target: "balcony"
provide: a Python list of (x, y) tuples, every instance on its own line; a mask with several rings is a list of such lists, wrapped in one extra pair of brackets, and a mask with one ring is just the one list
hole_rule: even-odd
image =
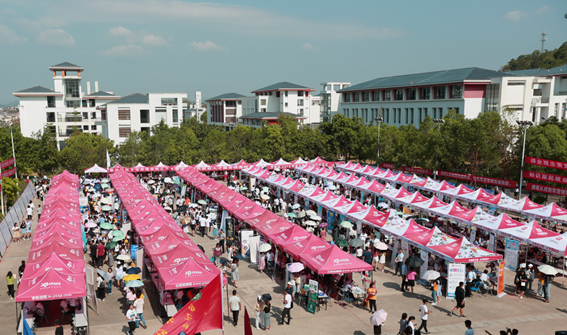
[(531, 105), (533, 106), (535, 105), (548, 104), (549, 102), (549, 98), (544, 98), (540, 96), (538, 97), (533, 97), (531, 101)]
[(82, 122), (83, 120), (83, 119), (82, 115), (66, 115), (64, 116), (58, 115), (58, 119), (57, 117), (58, 122)]
[(81, 132), (82, 134), (83, 130), (80, 128), (72, 129), (68, 128), (67, 129), (61, 130), (59, 130), (58, 135), (59, 133), (59, 137), (69, 137), (76, 131)]

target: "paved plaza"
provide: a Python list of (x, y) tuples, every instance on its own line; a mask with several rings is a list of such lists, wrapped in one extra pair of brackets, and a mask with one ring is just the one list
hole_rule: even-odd
[[(342, 307), (333, 301), (326, 311), (324, 308), (314, 315), (307, 312), (303, 306), (296, 305), (291, 312), (292, 317), (291, 325), (277, 325), (281, 319), (283, 283), (277, 278), (274, 282), (266, 274), (262, 274), (246, 260), (240, 263), (240, 278), (237, 291), (242, 303), (248, 309), (253, 325), (256, 319), (253, 310), (257, 294), (270, 293), (273, 298), (272, 327), (271, 334), (288, 334), (293, 331), (311, 334), (349, 334), (360, 335), (373, 333), (369, 320), (370, 314), (367, 309), (352, 305)], [(567, 289), (561, 285), (563, 279), (558, 277), (551, 291), (551, 303), (547, 304), (533, 295), (528, 295), (525, 299), (521, 300), (511, 293), (501, 298), (473, 293), (473, 298), (467, 298), (465, 311), (466, 319), (472, 320), (475, 334), (484, 334), (486, 329), (494, 335), (507, 327), (519, 329), (520, 334), (553, 334), (557, 330), (567, 330), (567, 308), (563, 302), (567, 300)], [(398, 289), (402, 277), (394, 277), (388, 267), (385, 273), (375, 271), (374, 278), (377, 282), (378, 292), (377, 306), (390, 314), (383, 330), (383, 334), (396, 334), (398, 329), (398, 320), (403, 312), (416, 316), (418, 326), (420, 315), (418, 310), (422, 298), (431, 298), (431, 291), (419, 285), (415, 287), (415, 294), (403, 293)], [(8, 271), (16, 272), (21, 260), (26, 260), (32, 241), (25, 241), (16, 244), (12, 242), (0, 265), (2, 275), (0, 297), (0, 335), (16, 333), (17, 317), (15, 304), (7, 295), (5, 275)], [(124, 315), (125, 309), (125, 298), (115, 287), (113, 293), (103, 302), (99, 300), (99, 315), (89, 308), (90, 335), (104, 335), (126, 333), (127, 323)], [(435, 306), (429, 306), (433, 313), (429, 315), (428, 326), (430, 333), (444, 335), (465, 334), (464, 319), (446, 315), (454, 306), (453, 302), (444, 298)], [(146, 281), (146, 310), (144, 314), (149, 329), (138, 328), (135, 333), (141, 335), (149, 335), (158, 330), (165, 320), (160, 317), (160, 307), (150, 281)], [(237, 328), (229, 319), (225, 303), (225, 335), (243, 334), (243, 311)], [(190, 237), (210, 254), (215, 242), (212, 238), (196, 236)], [(513, 273), (508, 271), (506, 276), (507, 292), (512, 292)], [(36, 334), (53, 334), (54, 327), (37, 329)], [(204, 333), (214, 335), (223, 333), (219, 330)], [(360, 283), (360, 275), (354, 274), (354, 279)], [(65, 333), (70, 335), (70, 326), (66, 325)], [(265, 333), (254, 328), (254, 333)], [(233, 288), (229, 283), (228, 289), (231, 293)], [(37, 219), (34, 215), (34, 232)], [(484, 263), (475, 264), (482, 268)]]

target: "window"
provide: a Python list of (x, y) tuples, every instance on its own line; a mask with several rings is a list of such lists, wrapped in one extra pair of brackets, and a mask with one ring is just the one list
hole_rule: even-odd
[(76, 108), (80, 107), (80, 101), (74, 100), (70, 100), (72, 101), (66, 101), (66, 107), (71, 108)]
[(53, 96), (47, 96), (47, 106), (48, 108), (52, 108), (56, 107), (55, 104), (55, 97)]
[(179, 109), (172, 109), (172, 114), (173, 122), (176, 123), (177, 123), (179, 119), (178, 110)]
[(401, 123), (401, 108), (398, 108), (398, 122)]
[(360, 100), (360, 92), (355, 92), (354, 95), (353, 101), (355, 102), (359, 102)]
[(438, 108), (439, 114), (439, 118), (443, 118), (443, 108)]
[(48, 112), (47, 114), (46, 112), (47, 120), (45, 121), (50, 122), (55, 122), (55, 113), (53, 112)]
[(288, 102), (285, 102), (284, 106), (287, 107), (288, 107)]
[(299, 109), (299, 115), (302, 116), (304, 115), (304, 109)]
[(161, 105), (177, 105), (177, 98), (161, 98)]
[(418, 108), (419, 121), (420, 125), (422, 121), (422, 108)]
[(93, 99), (89, 99), (89, 107), (95, 107), (95, 100)]
[(385, 92), (384, 90), (384, 101), (391, 101), (391, 92), (390, 90), (386, 90)]
[[(242, 105), (242, 100), (239, 100), (237, 101), (238, 105)], [(279, 93), (278, 91), (278, 95), (279, 97)]]
[(416, 100), (416, 89), (414, 88), (408, 90), (408, 100)]
[(101, 112), (101, 120), (106, 121), (106, 111), (104, 110), (102, 111)]
[(370, 101), (370, 96), (369, 98), (370, 92), (366, 91), (364, 92), (363, 93), (363, 101), (367, 102)]
[(304, 91), (298, 91), (298, 95), (299, 97), (303, 97), (304, 95)]
[(386, 123), (389, 123), (389, 117), (390, 115), (389, 110), (387, 107), (385, 110), (386, 119)]
[(261, 112), (260, 110), (261, 113), (266, 113), (267, 109), (265, 108), (261, 108)]
[(82, 115), (84, 120), (88, 120), (88, 112), (83, 112)]
[(344, 92), (343, 97), (344, 102), (350, 102), (351, 100), (351, 98), (350, 93), (345, 93)]
[(302, 99), (298, 99), (297, 104), (299, 106), (304, 106), (304, 100)]
[(410, 113), (411, 121), (412, 125), (414, 122), (414, 108), (410, 108)]
[(167, 123), (167, 112), (165, 108), (156, 108), (155, 111), (155, 121), (158, 125), (163, 119), (164, 123)]
[(436, 87), (437, 92), (436, 94), (436, 98), (439, 99), (445, 99), (445, 97), (446, 87), (444, 86), (438, 86), (440, 87)]
[(284, 96), (287, 97), (288, 97), (288, 91), (285, 91), (285, 92)]
[(458, 115), (459, 113), (459, 107), (455, 107), (454, 109), (456, 114)]
[(130, 110), (118, 110), (118, 120), (130, 120)]
[(139, 129), (143, 132), (147, 132), (145, 133), (150, 134), (150, 128), (148, 127), (142, 127)]
[(374, 101), (380, 101), (380, 95), (381, 91), (375, 91), (374, 94), (373, 99), (374, 97)]
[(403, 100), (403, 90), (399, 89), (395, 91), (395, 99), (396, 101), (400, 101)]
[(96, 125), (92, 125), (91, 127), (91, 131), (92, 130), (96, 131), (97, 130), (97, 126)]
[(69, 98), (78, 98), (80, 97), (79, 92), (79, 80), (75, 79), (65, 79), (65, 85), (66, 97)]
[(393, 122), (395, 125), (396, 121), (396, 117), (397, 115), (395, 107), (393, 110)]
[(430, 87), (424, 87), (426, 88), (422, 88), (421, 91), (422, 94), (421, 99), (425, 100), (429, 100), (430, 98), (430, 93), (431, 91)]
[(89, 126), (88, 125), (84, 125), (83, 128), (83, 130), (88, 131), (89, 130)]
[(486, 86), (486, 95), (485, 102), (484, 111), (497, 111), (499, 108), (499, 84), (490, 84)]
[(462, 93), (463, 88), (462, 85), (455, 85), (453, 86), (452, 87), (452, 98), (459, 99), (463, 97), (463, 91)]
[(149, 110), (140, 110), (140, 122), (143, 123), (150, 123), (149, 114)]
[(344, 109), (344, 115), (347, 117), (349, 117), (349, 109)]
[(408, 124), (409, 118), (409, 112), (408, 108), (405, 108), (405, 123)]
[(119, 127), (119, 137), (121, 138), (125, 138), (129, 136), (131, 132), (131, 128), (129, 127)]
[(261, 99), (260, 101), (260, 105), (265, 106), (266, 104), (266, 99)]
[(90, 118), (93, 120), (97, 119), (97, 117), (96, 112), (91, 112), (91, 114)]

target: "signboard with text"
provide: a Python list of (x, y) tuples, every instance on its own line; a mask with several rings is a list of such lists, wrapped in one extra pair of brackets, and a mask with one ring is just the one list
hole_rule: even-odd
[(448, 265), (447, 291), (447, 298), (451, 299), (455, 299), (455, 291), (458, 286), (460, 282), (465, 282), (465, 270), (466, 264), (450, 263)]

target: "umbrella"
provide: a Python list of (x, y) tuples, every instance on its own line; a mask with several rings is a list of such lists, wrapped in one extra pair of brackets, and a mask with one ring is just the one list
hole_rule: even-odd
[(122, 255), (117, 256), (118, 261), (119, 260), (123, 260), (125, 261), (130, 260), (130, 255), (126, 254)]
[(418, 223), (421, 222), (430, 222), (429, 219), (425, 218), (418, 218), (414, 220)]
[(314, 215), (310, 217), (312, 219), (310, 220), (320, 221), (321, 219), (321, 217), (316, 215)]
[(138, 280), (130, 280), (126, 285), (126, 287), (143, 287), (144, 285), (142, 281)]
[(112, 207), (107, 205), (103, 206), (102, 205), (102, 210), (105, 211), (111, 211), (112, 209)]
[(336, 241), (335, 244), (340, 247), (345, 247), (349, 245), (348, 241), (347, 241), (343, 239), (340, 239)]
[(99, 182), (106, 183), (110, 182), (110, 179), (106, 178), (104, 178)]
[(120, 230), (115, 230), (112, 232), (113, 238), (113, 239), (116, 238), (120, 238), (120, 240), (121, 240), (125, 238), (125, 234)]
[(267, 192), (269, 191), (269, 188), (268, 187), (264, 187), (263, 186), (262, 191)]
[(294, 209), (300, 208), (302, 206), (299, 204), (295, 204), (291, 207)]
[(103, 277), (104, 278), (106, 278), (106, 274), (103, 270), (99, 269), (97, 269), (97, 273)]
[(128, 274), (137, 274), (141, 273), (141, 269), (138, 267), (132, 267), (126, 270), (127, 275)]
[(93, 222), (87, 222), (89, 223), (85, 224), (85, 227), (88, 228), (92, 228), (97, 227), (97, 224)]
[(299, 218), (303, 218), (307, 215), (305, 215), (305, 211), (303, 210), (299, 212), (297, 216)]
[(102, 198), (101, 201), (102, 204), (108, 204), (110, 203), (110, 199), (106, 198)]
[(353, 226), (353, 224), (351, 222), (347, 221), (342, 221), (340, 225), (345, 228), (352, 228)]
[(382, 309), (378, 311), (377, 311), (370, 317), (370, 321), (372, 325), (378, 326), (382, 324), (386, 321), (388, 313), (387, 313)]
[(379, 241), (375, 243), (374, 244), (374, 248), (380, 250), (388, 250), (388, 245), (386, 243)]
[(109, 185), (105, 183), (104, 183), (100, 185), (102, 186), (100, 187), (105, 188), (109, 188)]
[(198, 248), (203, 252), (205, 252), (204, 248), (200, 245), (197, 245)]
[(141, 279), (141, 277), (137, 274), (128, 274), (130, 275), (126, 275), (123, 279), (126, 281)]
[(298, 216), (294, 213), (287, 213), (287, 216), (292, 218), (296, 218)]
[(248, 190), (248, 188), (243, 186), (244, 187), (240, 187), (240, 190)]
[(417, 268), (421, 266), (424, 262), (424, 260), (419, 257), (415, 256), (410, 256), (410, 257), (406, 259), (405, 264), (410, 268)]
[(155, 183), (155, 181), (154, 180), (150, 180), (146, 183), (150, 185)]
[(262, 194), (261, 197), (262, 199), (267, 200), (271, 198), (267, 195), (265, 194)]
[(192, 203), (191, 204), (190, 202), (189, 207), (194, 208), (198, 207), (198, 204)]
[(106, 243), (105, 249), (110, 250), (110, 249), (114, 249), (116, 247), (117, 243), (118, 242), (113, 241)]
[(172, 181), (173, 180), (169, 177), (166, 177), (164, 180), (165, 183), (171, 183)]
[(103, 222), (100, 226), (100, 228), (108, 230), (113, 229), (114, 227), (111, 223), (107, 222)]
[(292, 273), (296, 273), (302, 271), (304, 269), (304, 265), (301, 263), (299, 263), (295, 262), (297, 263), (293, 263), (288, 267), (288, 271)]
[(427, 270), (421, 277), (422, 279), (427, 280), (434, 280), (440, 277), (440, 273), (436, 271), (432, 270)]
[(83, 184), (88, 185), (86, 184), (90, 184), (91, 180), (89, 179), (85, 179), (83, 182)]
[(202, 205), (206, 205), (208, 203), (204, 200), (198, 200), (197, 203)]
[(305, 222), (306, 225), (311, 226), (317, 226), (317, 223), (313, 221), (309, 220)]
[(336, 186), (332, 185), (329, 185), (327, 186), (329, 190), (336, 190)]
[(266, 243), (261, 245), (260, 246), (258, 250), (261, 252), (266, 252), (268, 251), (272, 249), (270, 248), (272, 248), (270, 244)]
[(364, 243), (361, 239), (357, 238), (356, 239), (352, 239), (349, 243), (349, 245), (356, 248), (361, 247), (365, 244)]
[(378, 207), (387, 208), (389, 207), (387, 203), (383, 202), (382, 202), (378, 204)]
[(559, 272), (553, 267), (545, 264), (544, 265), (540, 265), (538, 268), (539, 272), (541, 272), (547, 275), (555, 275)]
[(315, 211), (311, 210), (307, 210), (306, 213), (307, 216), (316, 216), (317, 214)]
[(172, 211), (172, 208), (168, 206), (164, 207), (164, 209), (168, 211)]
[(322, 222), (324, 223), (319, 224), (319, 227), (327, 227), (328, 225), (328, 223), (326, 222)]

